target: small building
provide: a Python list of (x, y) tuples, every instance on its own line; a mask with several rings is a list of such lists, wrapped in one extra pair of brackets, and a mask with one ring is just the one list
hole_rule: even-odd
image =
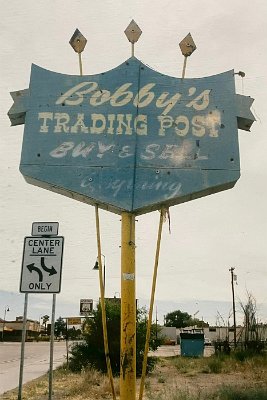
[(160, 326), (160, 330), (159, 335), (164, 341), (164, 344), (169, 345), (176, 345), (177, 343), (177, 336), (176, 329), (177, 328), (173, 327)]
[[(23, 316), (19, 316), (15, 318), (17, 319), (16, 320), (10, 321), (0, 319), (0, 330), (4, 341), (21, 341), (22, 334), (23, 328)], [(39, 335), (41, 331), (41, 327), (40, 322), (35, 320), (27, 319), (26, 326), (26, 340), (29, 340), (36, 339)]]

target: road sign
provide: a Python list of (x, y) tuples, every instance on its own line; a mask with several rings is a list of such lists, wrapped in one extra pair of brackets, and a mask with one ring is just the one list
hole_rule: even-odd
[(32, 236), (56, 236), (58, 235), (58, 231), (59, 223), (57, 222), (33, 222), (32, 225)]
[(80, 302), (80, 315), (84, 315), (85, 316), (92, 312), (93, 308), (93, 300), (91, 299), (81, 299)]
[(59, 293), (61, 286), (61, 278), (62, 262), (64, 238), (58, 236), (53, 238), (47, 237), (25, 237), (20, 286), (20, 292), (27, 293)]
[(254, 99), (235, 93), (235, 79), (233, 70), (209, 77), (193, 79), (181, 79), (168, 76), (153, 70), (133, 56), (116, 68), (101, 74), (86, 76), (72, 76), (55, 73), (33, 65), (31, 73), (30, 89), (11, 93), (15, 102), (9, 112), (12, 125), (25, 124), (20, 170), (28, 182), (65, 195), (109, 210), (119, 214), (124, 211), (139, 214), (170, 206), (231, 188), (240, 177), (240, 167), (238, 137), (238, 129), (249, 130), (254, 120), (250, 107)]
[(68, 317), (67, 320), (67, 324), (70, 325), (81, 325), (81, 318), (79, 317)]

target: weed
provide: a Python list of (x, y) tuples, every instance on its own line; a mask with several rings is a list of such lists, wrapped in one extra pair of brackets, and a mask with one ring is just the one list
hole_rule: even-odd
[(146, 380), (145, 383), (145, 388), (147, 391), (151, 391), (151, 382), (148, 380)]
[[(70, 389), (67, 396), (74, 396), (83, 395), (87, 393), (97, 393), (104, 396), (108, 393), (110, 393), (110, 385), (107, 376), (100, 372), (92, 368), (87, 368), (82, 370), (81, 374), (71, 374), (76, 376), (75, 383)], [(115, 392), (119, 392), (118, 379), (114, 379)]]
[(189, 376), (194, 376), (199, 373), (219, 373), (222, 371), (223, 363), (224, 358), (214, 356), (207, 359), (201, 358), (191, 358), (177, 357), (174, 361), (174, 365), (180, 373), (185, 374)]
[(201, 393), (193, 394), (190, 393), (189, 390), (181, 390), (180, 388), (174, 387), (175, 388), (171, 388), (167, 389), (160, 393), (156, 394), (150, 393), (148, 397), (149, 400), (203, 400), (206, 398), (201, 396)]
[(174, 365), (180, 373), (184, 374), (188, 372), (189, 370), (189, 366), (188, 359), (182, 358), (184, 357), (176, 357), (174, 361)]
[(209, 374), (211, 371), (209, 367), (207, 366), (209, 365), (205, 365), (201, 370), (201, 372), (205, 374)]
[(248, 351), (244, 350), (238, 350), (233, 353), (233, 357), (237, 360), (241, 362), (245, 361), (245, 360), (250, 356)]
[(217, 358), (212, 358), (208, 360), (207, 366), (211, 373), (213, 373), (217, 374), (222, 372), (223, 363), (222, 362), (219, 358), (215, 357)]
[(165, 383), (166, 381), (166, 380), (161, 374), (158, 378), (158, 383)]
[(267, 388), (252, 388), (246, 389), (242, 388), (224, 387), (218, 391), (219, 400), (266, 400), (267, 398)]

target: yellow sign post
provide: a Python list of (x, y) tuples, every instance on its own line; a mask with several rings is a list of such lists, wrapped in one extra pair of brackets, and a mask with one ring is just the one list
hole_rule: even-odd
[(120, 400), (136, 400), (136, 316), (135, 281), (135, 217), (132, 213), (122, 212), (121, 239), (121, 352), (120, 359), (121, 363), (120, 380)]

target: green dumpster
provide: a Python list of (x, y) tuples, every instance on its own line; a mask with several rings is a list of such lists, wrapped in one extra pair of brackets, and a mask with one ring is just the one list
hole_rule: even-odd
[(181, 354), (182, 356), (193, 357), (202, 357), (204, 353), (204, 333), (191, 333), (184, 332), (180, 333), (180, 338)]

